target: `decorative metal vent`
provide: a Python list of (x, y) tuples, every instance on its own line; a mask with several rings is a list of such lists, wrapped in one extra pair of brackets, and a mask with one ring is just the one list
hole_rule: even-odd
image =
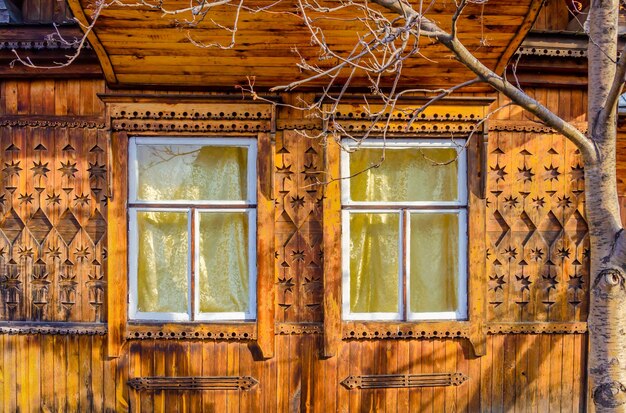
[(355, 389), (398, 388), (429, 387), (459, 386), (469, 378), (463, 374), (457, 372), (455, 373), (410, 374), (372, 375), (349, 376), (340, 383), (349, 390)]
[(158, 377), (139, 377), (129, 379), (127, 383), (132, 389), (140, 391), (182, 390), (248, 390), (259, 383), (255, 378), (248, 376), (203, 376), (181, 377), (170, 377), (160, 376)]

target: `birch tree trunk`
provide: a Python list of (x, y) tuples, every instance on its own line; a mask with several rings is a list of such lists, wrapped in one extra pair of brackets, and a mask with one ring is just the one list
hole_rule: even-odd
[(586, 212), (589, 224), (591, 245), (590, 308), (588, 319), (590, 345), (588, 362), (589, 384), (594, 408), (599, 412), (626, 412), (626, 276), (626, 247), (619, 216), (619, 206), (616, 189), (616, 156), (617, 114), (615, 102), (611, 102), (609, 95), (616, 73), (619, 0), (592, 0), (589, 18), (589, 34), (590, 40), (588, 49), (589, 75), (589, 111), (588, 115), (589, 135), (596, 147), (596, 156), (592, 159), (585, 159)]

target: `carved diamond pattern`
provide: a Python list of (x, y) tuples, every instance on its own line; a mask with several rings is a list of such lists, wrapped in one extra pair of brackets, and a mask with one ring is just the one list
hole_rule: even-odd
[(30, 220), (27, 223), (27, 227), (37, 242), (40, 246), (45, 239), (48, 234), (49, 234), (53, 227), (46, 215), (40, 207), (32, 216)]
[(541, 235), (549, 246), (552, 246), (558, 238), (562, 235), (563, 231), (563, 227), (562, 225), (556, 216), (552, 211), (549, 211), (547, 217), (540, 223), (539, 230)]
[(21, 234), (25, 226), (23, 222), (15, 210), (11, 209), (5, 216), (1, 224), (0, 225), (0, 229), (11, 243), (15, 243)]
[[(17, 135), (31, 146), (13, 141), (15, 135), (12, 130), (0, 135), (0, 148), (10, 151), (7, 159), (0, 162), (2, 181), (0, 189), (0, 321), (87, 322), (103, 322), (105, 317), (102, 305), (107, 279), (98, 263), (106, 259), (105, 233), (106, 229), (106, 197), (91, 197), (92, 186), (107, 187), (107, 153), (103, 151), (90, 151), (89, 148), (106, 147), (105, 136), (94, 129), (77, 130), (81, 133), (70, 133), (60, 126), (54, 134), (40, 134), (33, 128), (25, 128)], [(81, 223), (85, 224), (85, 235), (80, 234), (82, 227)], [(89, 237), (95, 242), (90, 244)]]
[(106, 221), (97, 208), (89, 219), (85, 227), (87, 233), (95, 244), (98, 244), (103, 237), (106, 232)]
[(584, 321), (588, 310), (589, 262), (589, 229), (583, 213), (584, 183), (580, 156), (569, 142), (552, 139), (551, 147), (545, 145), (545, 139), (520, 133), (496, 133), (493, 142), (490, 138), (488, 186), (485, 193), (489, 194), (487, 202), (487, 232), (488, 244), (487, 269), (489, 276), (487, 295), (489, 320), (517, 322), (548, 321)]
[(67, 208), (60, 218), (59, 222), (57, 225), (57, 230), (59, 234), (67, 246), (71, 243), (81, 229), (80, 225), (73, 213)]

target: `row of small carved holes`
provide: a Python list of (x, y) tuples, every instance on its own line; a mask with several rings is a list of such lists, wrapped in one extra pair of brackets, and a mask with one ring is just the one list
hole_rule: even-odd
[[(355, 113), (351, 112), (347, 113), (337, 112), (336, 117), (352, 118), (356, 117), (365, 118), (372, 118), (364, 112), (357, 116)], [(405, 117), (403, 113), (396, 113), (391, 116), (393, 120), (393, 118), (401, 118)], [(454, 118), (455, 116), (449, 113), (445, 113), (442, 117), (447, 119)], [(465, 117), (471, 119), (475, 119), (476, 116), (473, 113)], [(390, 117), (389, 113), (381, 115), (381, 119), (384, 118), (386, 119)], [(427, 117), (425, 113), (422, 113), (418, 118), (425, 119)], [(438, 119), (439, 115), (434, 113), (432, 116), (433, 119)], [(456, 118), (463, 119), (463, 114), (457, 114)], [(406, 119), (411, 119), (413, 115), (406, 115)]]
[[(228, 129), (228, 126), (224, 124), (221, 124), (214, 128), (212, 125), (200, 125), (196, 124), (191, 127), (187, 123), (180, 126), (173, 124), (168, 125), (158, 124), (153, 125), (149, 124), (141, 125), (135, 123), (131, 125), (125, 123), (121, 123), (120, 126), (122, 128), (132, 127), (133, 129), (144, 128), (150, 128), (153, 126), (156, 128), (161, 130), (166, 129), (171, 129), (173, 130), (178, 128), (200, 130), (219, 129), (221, 130)], [(249, 130), (255, 129), (260, 130), (262, 126), (258, 124), (251, 128), (248, 124), (239, 126), (239, 129)], [(238, 129), (238, 126), (236, 124), (232, 124), (230, 129)]]
[[(208, 332), (205, 334), (198, 332), (193, 333), (189, 333), (189, 337), (198, 337), (205, 336), (211, 338), (211, 337), (220, 338), (226, 338), (231, 337), (235, 338), (239, 337), (244, 338), (249, 338), (249, 333), (243, 333), (239, 335), (235, 332), (229, 334), (225, 333), (216, 333)], [(187, 333), (185, 332), (178, 333), (174, 332), (167, 333), (163, 332), (159, 332), (154, 334), (155, 337), (165, 337), (169, 335), (171, 337), (176, 337), (178, 336), (183, 337), (187, 337)], [(154, 333), (150, 332), (145, 333), (135, 332), (134, 335), (135, 338), (139, 338), (144, 335), (147, 337), (152, 337)]]
[[(417, 333), (415, 336), (437, 336), (439, 332), (435, 331), (431, 332), (421, 331), (421, 333)], [(462, 337), (462, 332), (458, 331), (454, 334), (448, 331), (441, 333), (441, 336), (447, 336), (445, 337), (453, 336)], [(387, 331), (385, 336), (401, 336), (405, 335), (402, 331), (395, 332)], [(380, 334), (377, 330), (372, 333), (366, 332), (365, 331), (361, 333), (363, 337), (372, 336), (380, 336)], [(359, 335), (354, 331), (349, 331), (349, 337), (356, 337)], [(409, 330), (405, 333), (409, 337), (414, 336), (414, 331)]]
[(529, 50), (533, 53), (535, 53), (539, 51), (543, 52), (544, 54), (548, 54), (552, 53), (556, 55), (564, 54), (565, 55), (576, 55), (583, 56), (586, 52), (583, 50), (576, 51), (570, 50), (565, 51), (557, 50), (552, 51), (548, 49), (538, 49), (534, 48), (530, 49), (522, 48), (521, 51), (524, 51)]
[[(131, 113), (124, 111), (120, 111), (118, 117), (124, 117), (128, 116), (137, 117), (150, 117), (154, 118), (171, 117), (176, 117), (187, 118), (190, 114), (186, 111), (179, 114), (173, 111), (168, 113), (162, 112), (154, 113), (147, 111), (144, 113), (135, 111)], [(195, 112), (190, 117), (197, 118), (210, 118), (214, 117), (218, 118), (231, 117), (258, 118), (262, 118), (263, 116), (262, 112), (257, 112), (256, 115), (248, 112), (241, 114), (237, 112), (232, 112), (229, 116), (223, 112), (218, 113), (206, 112), (206, 114)]]
[[(409, 129), (410, 131), (419, 130), (429, 130), (427, 129), (435, 130), (439, 130), (439, 127), (435, 125), (430, 128), (423, 124), (420, 128), (415, 128), (414, 126), (410, 126)], [(366, 130), (371, 126), (363, 124), (359, 126), (353, 125), (348, 125), (345, 129), (353, 130), (357, 129)], [(460, 131), (465, 130), (474, 130), (474, 125), (464, 126), (460, 125), (456, 128)], [(406, 130), (406, 127), (403, 125), (398, 125), (395, 129), (399, 131)], [(449, 125), (446, 125), (445, 128), (440, 128), (443, 130), (450, 130), (454, 129)], [(375, 126), (374, 129), (382, 129), (379, 127)], [(390, 127), (391, 131), (395, 128)]]

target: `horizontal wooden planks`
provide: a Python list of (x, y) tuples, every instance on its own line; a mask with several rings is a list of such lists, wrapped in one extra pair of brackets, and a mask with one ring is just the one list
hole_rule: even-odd
[[(299, 71), (294, 62), (284, 61), (284, 57), (293, 58), (293, 47), (302, 47), (301, 53), (303, 57), (324, 67), (332, 65), (334, 61), (318, 59), (320, 49), (312, 48), (312, 34), (297, 15), (297, 4), (290, 2), (273, 4), (262, 1), (247, 6), (256, 11), (246, 9), (237, 14), (237, 8), (230, 5), (215, 8), (201, 25), (182, 28), (175, 20), (182, 21), (188, 16), (184, 13), (166, 17), (157, 9), (125, 7), (110, 7), (103, 11), (94, 30), (110, 61), (118, 84), (208, 85), (219, 86), (236, 84), (241, 75), (267, 77), (260, 84), (266, 88), (279, 79), (283, 81), (299, 78)], [(469, 4), (458, 24), (458, 37), (489, 67), (494, 68), (525, 20), (532, 0), (523, 0), (512, 6), (503, 0), (491, 1), (488, 7)], [(311, 23), (322, 31), (314, 34), (345, 58), (362, 35), (370, 30), (359, 18), (364, 14), (358, 7), (339, 7), (333, 2), (326, 3), (333, 11), (329, 13), (310, 12)], [(472, 75), (460, 65), (451, 65), (448, 51), (424, 37), (420, 43), (420, 53), (429, 59), (411, 59), (422, 62), (415, 65), (405, 60), (408, 75), (421, 76), (420, 81), (428, 85), (451, 85), (468, 79)], [(452, 3), (439, 1), (429, 5), (426, 14), (445, 29), (449, 28), (455, 8)], [(436, 60), (442, 60), (453, 75), (448, 78), (422, 76), (425, 71), (438, 72)], [(189, 6), (179, 2), (167, 2), (165, 7), (170, 10)], [(367, 78), (363, 76), (353, 83), (367, 87)], [(271, 6), (269, 12), (257, 12), (255, 7)], [(208, 47), (191, 48), (190, 39)], [(131, 50), (138, 59), (124, 58), (129, 55), (124, 49)], [(230, 45), (236, 21), (235, 43)], [(179, 57), (182, 65), (170, 57)], [(254, 70), (246, 68), (246, 60)], [(212, 73), (207, 66), (215, 66)], [(215, 45), (226, 46), (226, 51)]]

